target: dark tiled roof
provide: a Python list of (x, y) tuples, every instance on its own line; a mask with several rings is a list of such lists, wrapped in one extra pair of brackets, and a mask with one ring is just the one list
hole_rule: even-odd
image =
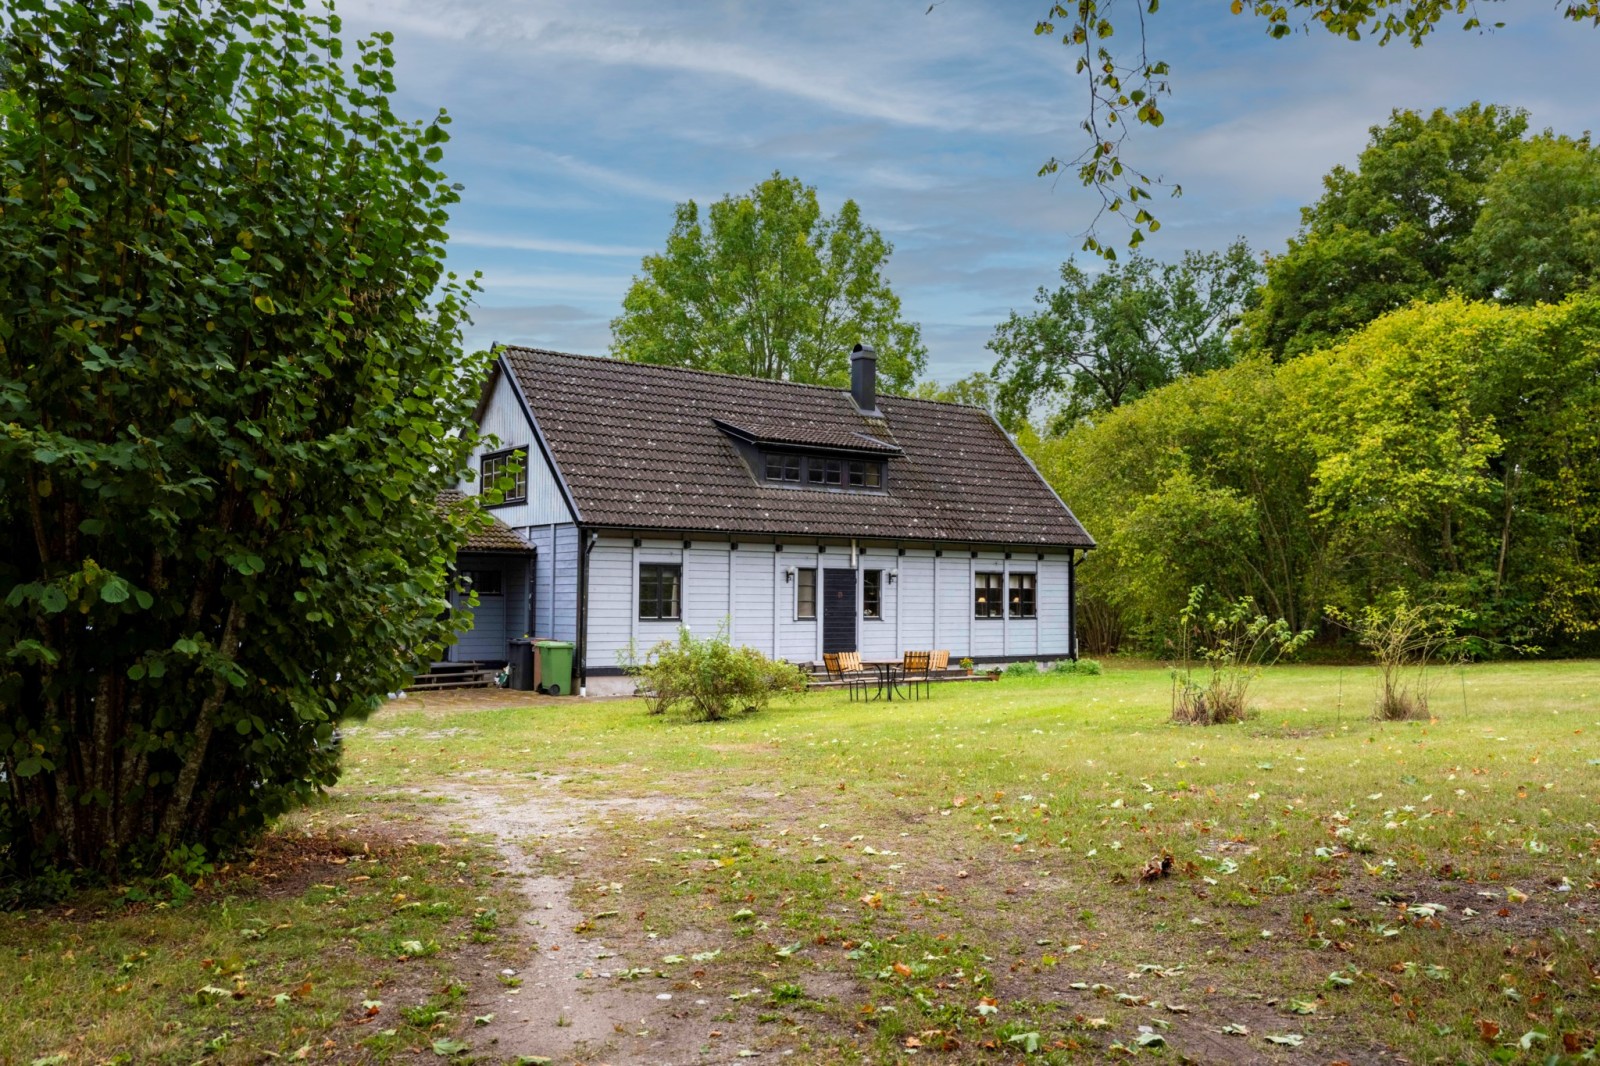
[(860, 432), (831, 425), (820, 425), (811, 420), (747, 414), (737, 414), (717, 419), (755, 443), (827, 449), (884, 455), (900, 453), (901, 449), (895, 445)]
[[(496, 517), (490, 514), (491, 524), (488, 528), (472, 534), (463, 551), (512, 552), (529, 553), (535, 551), (522, 537)], [(438, 493), (437, 500), (442, 505), (459, 504), (467, 498), (460, 490), (445, 490)]]
[[(985, 412), (973, 407), (881, 395), (882, 419), (862, 416), (844, 390), (511, 347), (503, 350), (586, 524), (602, 527), (775, 535), (831, 536), (1020, 545), (1093, 547), (1093, 540)], [(888, 458), (888, 493), (770, 487), (755, 478), (715, 419), (758, 424), (775, 420), (818, 443), (869, 438), (903, 449)]]

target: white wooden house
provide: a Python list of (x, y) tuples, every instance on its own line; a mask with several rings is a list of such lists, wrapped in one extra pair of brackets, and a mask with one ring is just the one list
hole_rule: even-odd
[(736, 642), (794, 662), (815, 662), (827, 651), (858, 650), (866, 659), (897, 658), (907, 649), (942, 649), (983, 663), (1075, 657), (1075, 563), (1094, 541), (989, 414), (979, 408), (876, 394), (875, 359), (869, 348), (853, 353), (851, 389), (803, 385), (515, 347), (501, 348), (477, 414), (489, 442), (475, 459), (481, 480), (460, 486), (471, 494), (515, 452), (527, 456), (518, 485), (492, 512), (523, 550), (462, 553), (462, 569), (473, 572), (480, 597), (475, 627), (451, 652), (457, 659), (504, 661), (507, 640), (527, 635), (574, 641), (576, 684), (619, 672), (619, 653), (676, 636), (680, 623), (703, 635), (725, 626)]

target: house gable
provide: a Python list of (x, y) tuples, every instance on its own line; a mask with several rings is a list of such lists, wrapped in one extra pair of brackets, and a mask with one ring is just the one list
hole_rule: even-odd
[(483, 439), (473, 453), (471, 464), (476, 476), (460, 485), (462, 493), (473, 494), (480, 492), (483, 460), (510, 450), (525, 450), (526, 492), (522, 502), (509, 502), (492, 508), (492, 514), (507, 526), (520, 529), (573, 522), (574, 516), (563, 487), (514, 382), (498, 363), (485, 385), (477, 416)]

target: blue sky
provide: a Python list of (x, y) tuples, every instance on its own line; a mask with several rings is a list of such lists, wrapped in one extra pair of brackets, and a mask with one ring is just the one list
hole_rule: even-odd
[[(1024, 309), (1076, 249), (1099, 201), (1069, 177), (1037, 178), (1043, 160), (1078, 151), (1083, 103), (1066, 48), (1031, 32), (1044, 3), (916, 0), (667, 3), (624, 0), (360, 0), (339, 5), (352, 33), (384, 28), (396, 33), (400, 113), (421, 118), (442, 105), (454, 118), (445, 169), (466, 187), (452, 225), (451, 266), (484, 272), (484, 290), (468, 340), (477, 347), (499, 340), (602, 355), (610, 344), (609, 324), (643, 255), (662, 247), (676, 202), (744, 192), (776, 170), (813, 184), (828, 211), (851, 198), (896, 247), (887, 274), (929, 347), (929, 376), (948, 381), (993, 362), (983, 343), (1011, 309)], [(1151, 18), (1152, 54), (1172, 63), (1174, 92), (1162, 130), (1138, 132), (1131, 149), (1142, 166), (1183, 184), (1183, 198), (1157, 204), (1164, 228), (1145, 250), (1162, 259), (1245, 236), (1257, 250), (1279, 250), (1329, 167), (1353, 161), (1373, 126), (1395, 108), (1456, 107), (1476, 99), (1528, 108), (1535, 126), (1582, 133), (1600, 96), (1599, 30), (1564, 22), (1545, 0), (1485, 4), (1484, 13), (1510, 24), (1490, 36), (1443, 29), (1421, 50), (1309, 37), (1269, 41), (1260, 22), (1228, 15), (1226, 0), (1182, 0)], [(1113, 221), (1102, 232), (1121, 241)]]

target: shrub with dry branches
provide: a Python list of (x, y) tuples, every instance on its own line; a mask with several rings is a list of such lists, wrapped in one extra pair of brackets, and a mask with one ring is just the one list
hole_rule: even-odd
[(1365, 607), (1356, 615), (1331, 607), (1326, 611), (1329, 617), (1352, 632), (1360, 645), (1369, 650), (1377, 665), (1374, 718), (1390, 722), (1430, 716), (1430, 664), (1461, 659), (1465, 650), (1459, 631), (1472, 620), (1468, 611), (1442, 603), (1413, 603), (1403, 589)]
[[(1172, 719), (1179, 723), (1209, 725), (1242, 721), (1249, 716), (1248, 689), (1262, 669), (1299, 650), (1312, 636), (1311, 629), (1295, 633), (1284, 619), (1268, 619), (1248, 596), (1227, 604), (1219, 611), (1204, 610), (1205, 586), (1192, 587), (1185, 608), (1181, 611), (1176, 663), (1172, 664), (1173, 688)], [(1202, 679), (1196, 680), (1196, 673), (1202, 671)]]

